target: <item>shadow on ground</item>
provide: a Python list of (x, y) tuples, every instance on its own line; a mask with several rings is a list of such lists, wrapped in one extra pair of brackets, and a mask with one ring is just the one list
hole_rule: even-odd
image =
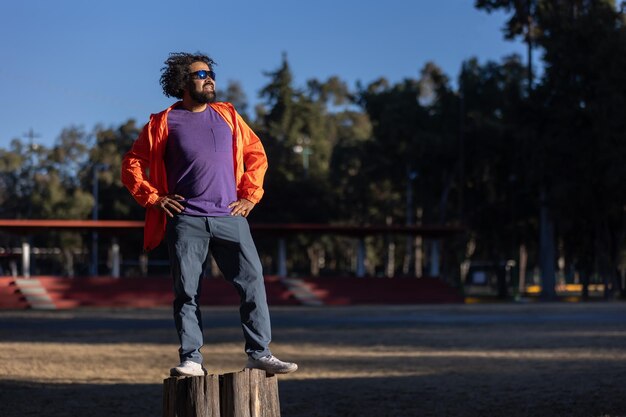
[[(533, 389), (532, 382), (513, 374), (507, 383), (488, 374), (475, 374), (473, 384), (457, 384), (453, 373), (414, 377), (352, 378), (299, 380), (285, 380), (280, 382), (281, 412), (282, 417), (375, 417), (448, 416), (470, 417), (495, 416), (519, 417), (528, 416), (612, 417), (625, 415), (626, 402), (622, 386), (589, 386), (582, 381), (572, 381), (571, 386), (555, 386), (546, 392)], [(161, 404), (161, 384), (116, 384), (106, 385), (84, 384), (45, 384), (0, 380), (0, 415), (7, 417), (37, 416), (60, 417), (86, 416), (91, 417), (145, 417), (162, 415)], [(17, 405), (13, 398), (30, 398)], [(531, 385), (519, 385), (523, 380)]]
[(509, 378), (507, 383), (488, 374), (473, 374), (474, 383), (468, 384), (458, 384), (454, 382), (456, 378), (454, 374), (427, 375), (419, 377), (356, 378), (285, 381), (280, 384), (282, 411), (282, 417), (380, 417), (445, 416), (474, 417), (499, 416), (505, 417), (554, 416), (584, 417), (601, 416), (626, 416), (626, 400), (622, 386), (590, 386), (582, 380), (573, 382), (571, 386), (556, 386), (546, 391), (535, 390), (532, 385), (518, 384), (522, 381), (533, 383), (514, 374), (504, 375)]
[[(312, 309), (306, 308), (273, 309), (276, 352), (298, 361), (302, 367), (296, 375), (279, 377), (282, 417), (409, 417), (416, 416), (501, 417), (543, 416), (608, 417), (626, 416), (626, 303), (586, 305), (549, 304), (539, 305), (365, 307)], [(0, 312), (0, 416), (93, 417), (159, 417), (162, 413), (161, 371), (175, 354), (176, 341), (169, 309), (136, 311), (81, 310), (68, 312)], [(242, 353), (237, 351), (242, 339), (235, 309), (206, 309), (207, 362), (224, 367), (240, 367)], [(98, 384), (99, 368), (110, 371)], [(46, 366), (48, 383), (41, 383)]]
[[(89, 384), (44, 384), (32, 382), (0, 380), (0, 416), (7, 417), (38, 416), (55, 417), (102, 417), (107, 416), (126, 417), (161, 416), (161, 385), (139, 384), (113, 384), (109, 385)], [(22, 399), (18, 403), (15, 399)]]

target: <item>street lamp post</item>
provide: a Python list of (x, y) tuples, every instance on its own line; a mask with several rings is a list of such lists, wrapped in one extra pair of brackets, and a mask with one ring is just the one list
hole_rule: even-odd
[[(418, 178), (418, 173), (416, 170), (412, 170), (411, 167), (407, 166), (407, 178), (406, 201), (406, 225), (409, 226), (413, 224), (414, 209), (413, 208), (414, 203), (413, 190), (413, 182)], [(406, 249), (405, 260), (403, 266), (403, 273), (408, 274), (410, 269), (410, 265), (413, 252), (413, 237), (408, 234), (406, 242)]]
[[(28, 132), (23, 135), (29, 140), (28, 151), (28, 181), (29, 179), (28, 190), (31, 195), (35, 192), (36, 188), (35, 182), (36, 178), (35, 172), (37, 168), (37, 153), (41, 146), (33, 141), (41, 135), (36, 134), (31, 127)], [(26, 279), (30, 277), (31, 263), (31, 251), (32, 237), (28, 236), (22, 243), (22, 265), (23, 275)], [(28, 198), (27, 218), (32, 218), (33, 210), (33, 205), (31, 197)]]
[[(94, 204), (92, 212), (92, 220), (98, 220), (99, 200), (99, 189), (98, 172), (107, 169), (108, 165), (100, 163), (96, 163), (93, 167), (93, 180), (92, 191), (94, 199)], [(98, 273), (98, 232), (94, 229), (92, 232), (92, 257), (90, 269), (90, 275), (95, 277)]]
[(310, 147), (310, 138), (306, 136), (297, 140), (297, 144), (293, 148), (294, 153), (301, 154), (302, 156), (302, 161), (304, 173), (304, 177), (308, 179), (309, 165), (309, 158), (313, 153)]

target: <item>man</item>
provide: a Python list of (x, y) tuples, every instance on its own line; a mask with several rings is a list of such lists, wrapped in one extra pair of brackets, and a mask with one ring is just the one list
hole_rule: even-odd
[(241, 297), (240, 314), (248, 359), (246, 367), (263, 369), (271, 373), (288, 373), (297, 370), (297, 364), (280, 361), (270, 352), (271, 329), (261, 265), (246, 218), (263, 195), (262, 183), (267, 166), (266, 155), (259, 139), (243, 120), (230, 103), (215, 102), (215, 62), (204, 54), (173, 53), (165, 62), (160, 81), (164, 94), (181, 100), (162, 112), (152, 115), (123, 161), (122, 168), (122, 181), (139, 204), (147, 208), (144, 235), (144, 248), (151, 251), (166, 236), (174, 284), (174, 319), (180, 342), (180, 364), (171, 370), (171, 375), (194, 376), (206, 374), (200, 349), (203, 345), (202, 320), (198, 303), (202, 276), (207, 266), (209, 251), (224, 275), (237, 289)]

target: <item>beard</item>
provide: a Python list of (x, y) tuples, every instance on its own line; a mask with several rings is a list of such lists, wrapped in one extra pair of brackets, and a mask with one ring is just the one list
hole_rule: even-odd
[(216, 95), (215, 91), (206, 92), (204, 91), (198, 91), (194, 89), (189, 89), (189, 93), (191, 98), (198, 103), (203, 104), (205, 104), (213, 102), (216, 100)]

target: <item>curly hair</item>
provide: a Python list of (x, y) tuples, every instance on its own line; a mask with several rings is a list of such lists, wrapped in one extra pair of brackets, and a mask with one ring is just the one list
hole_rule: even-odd
[(179, 52), (177, 53), (171, 53), (165, 62), (166, 66), (161, 69), (160, 83), (164, 93), (168, 97), (174, 97), (182, 100), (184, 90), (189, 80), (189, 76), (188, 69), (191, 64), (195, 62), (204, 62), (212, 69), (216, 62), (206, 55), (198, 52), (193, 54)]

